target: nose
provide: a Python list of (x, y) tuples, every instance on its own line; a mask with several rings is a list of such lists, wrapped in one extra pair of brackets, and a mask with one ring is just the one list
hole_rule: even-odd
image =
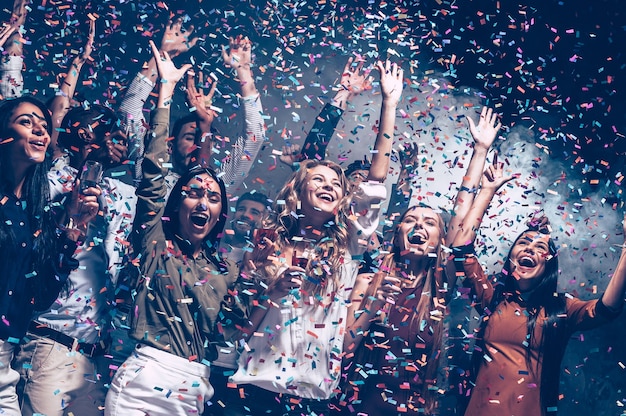
[(325, 179), (321, 187), (325, 190), (332, 190), (333, 188), (332, 183)]
[(207, 204), (204, 202), (208, 200), (204, 196), (196, 206), (196, 210), (199, 211), (207, 211)]
[(34, 122), (33, 125), (33, 130), (32, 128), (33, 133), (39, 136), (41, 136), (47, 133), (47, 131), (43, 126), (42, 124), (38, 122)]

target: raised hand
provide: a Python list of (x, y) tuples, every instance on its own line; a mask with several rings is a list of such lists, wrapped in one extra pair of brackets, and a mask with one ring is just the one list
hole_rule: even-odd
[(476, 124), (472, 118), (466, 117), (468, 121), (471, 134), (475, 143), (475, 147), (480, 147), (486, 150), (488, 150), (494, 141), (502, 125), (498, 118), (496, 113), (491, 108), (483, 107), (479, 119), (478, 124)]
[(293, 165), (301, 160), (301, 153), (300, 155), (301, 147), (299, 144), (291, 144), (283, 146), (281, 155), (279, 158), (280, 161), (286, 164), (291, 167), (293, 167)]
[(173, 92), (177, 83), (182, 77), (192, 66), (191, 64), (185, 64), (180, 68), (177, 69), (167, 51), (161, 53), (152, 40), (149, 41), (155, 59), (159, 76), (161, 79), (160, 83), (159, 102), (158, 106), (162, 108), (170, 106)]
[(252, 58), (251, 52), (252, 48), (252, 44), (249, 38), (238, 35), (236, 38), (230, 37), (228, 50), (222, 45), (222, 57), (226, 66), (231, 67), (237, 70), (242, 69), (250, 69)]
[(488, 167), (484, 172), (481, 184), (483, 190), (490, 190), (494, 193), (503, 185), (513, 179), (519, 177), (519, 174), (515, 174), (506, 176), (504, 174), (504, 163), (499, 163), (497, 157), (497, 152), (494, 156), (493, 164)]
[(96, 28), (96, 24), (95, 20), (89, 19), (89, 34), (81, 55), (80, 54), (80, 58), (83, 62), (91, 60), (91, 55), (94, 49), (95, 38)]
[(388, 59), (385, 63), (378, 61), (376, 67), (380, 74), (380, 84), (383, 97), (383, 101), (396, 106), (399, 102), (401, 97), (403, 86), (403, 69), (395, 63), (392, 64)]
[[(215, 111), (211, 109), (214, 95), (218, 82), (207, 76), (207, 82), (204, 82), (202, 71), (198, 75), (198, 84), (202, 88), (196, 88), (195, 74), (192, 70), (187, 73), (187, 101), (190, 108), (195, 108), (196, 114), (202, 124), (203, 122), (210, 127), (216, 116)], [(208, 88), (208, 93), (203, 92)]]
[(343, 70), (340, 82), (341, 87), (349, 92), (352, 97), (364, 91), (370, 90), (372, 87), (371, 85), (372, 79), (369, 74), (371, 70), (370, 68), (363, 69), (364, 61), (359, 61), (356, 67), (352, 66), (354, 58), (350, 57)]
[(183, 20), (181, 16), (175, 20), (169, 22), (165, 29), (161, 43), (160, 50), (162, 52), (166, 52), (173, 58), (191, 49), (196, 45), (198, 38), (196, 37), (191, 38), (195, 27), (191, 25), (185, 30), (183, 27)]

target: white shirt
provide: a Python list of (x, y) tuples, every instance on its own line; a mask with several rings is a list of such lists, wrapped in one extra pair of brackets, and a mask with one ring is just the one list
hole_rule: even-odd
[[(89, 225), (84, 243), (77, 249), (75, 257), (79, 262), (79, 267), (70, 273), (69, 278), (70, 282), (69, 295), (61, 294), (49, 310), (34, 318), (48, 325), (52, 328), (87, 343), (94, 343), (98, 341), (99, 332), (110, 319), (108, 302), (114, 297), (113, 290), (124, 255), (131, 248), (127, 237), (131, 234), (136, 205), (135, 188), (118, 180), (106, 177), (99, 184), (102, 190), (99, 200), (102, 215), (97, 215)], [(63, 157), (56, 160), (53, 167), (48, 173), (52, 199), (71, 191), (77, 171), (67, 163), (67, 158)]]
[(280, 307), (269, 308), (257, 331), (244, 345), (237, 372), (231, 377), (231, 381), (238, 384), (250, 384), (279, 393), (285, 393), (305, 398), (325, 400), (329, 398), (339, 383), (347, 312), (352, 290), (362, 256), (366, 249), (368, 240), (378, 226), (381, 201), (387, 197), (384, 183), (368, 182), (360, 185), (353, 198), (354, 203), (353, 214), (349, 224), (349, 247), (341, 271), (340, 288), (329, 288), (328, 292), (318, 298), (303, 299), (298, 295), (290, 294), (277, 301)]

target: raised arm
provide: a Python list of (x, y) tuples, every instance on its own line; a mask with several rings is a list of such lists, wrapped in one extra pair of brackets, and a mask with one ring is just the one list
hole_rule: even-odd
[(95, 37), (95, 20), (89, 19), (89, 33), (82, 52), (74, 58), (67, 73), (64, 78), (60, 83), (59, 88), (49, 107), (52, 114), (53, 129), (51, 135), (51, 144), (53, 151), (53, 156), (56, 158), (62, 154), (62, 150), (58, 148), (58, 144), (59, 129), (63, 119), (70, 109), (71, 100), (74, 95), (81, 71), (84, 63), (92, 59), (91, 54), (93, 50)]
[(242, 184), (257, 158), (265, 139), (265, 128), (262, 105), (259, 94), (255, 85), (252, 70), (252, 42), (246, 37), (229, 38), (229, 49), (223, 48), (222, 57), (226, 66), (234, 68), (240, 85), (245, 117), (245, 130), (242, 135), (238, 137), (230, 152), (229, 156), (219, 167), (223, 174), (223, 179), (231, 195)]
[(347, 62), (342, 72), (337, 93), (329, 103), (325, 105), (317, 117), (305, 140), (304, 145), (300, 146), (295, 144), (283, 147), (283, 153), (280, 158), (281, 162), (295, 167), (297, 162), (306, 159), (325, 159), (327, 147), (341, 118), (347, 107), (348, 102), (360, 93), (371, 89), (370, 68), (363, 69), (364, 64), (362, 60), (354, 67), (354, 58), (350, 57)]
[(452, 244), (455, 247), (473, 244), (484, 215), (496, 192), (502, 185), (516, 177), (516, 175), (504, 176), (504, 163), (498, 163), (496, 155), (493, 165), (489, 166), (482, 176), (482, 186), (480, 191), (474, 200), (459, 230), (456, 234)]
[(222, 56), (224, 63), (227, 67), (233, 68), (236, 72), (236, 76), (241, 88), (241, 95), (244, 97), (252, 96), (258, 94), (255, 84), (252, 69), (252, 44), (249, 38), (240, 35), (234, 38), (229, 38), (229, 48), (222, 46)]
[[(204, 83), (202, 71), (198, 76), (198, 87), (196, 87), (195, 74), (192, 70), (187, 73), (187, 102), (190, 110), (194, 111), (197, 117), (200, 134), (196, 138), (196, 148), (190, 162), (193, 165), (199, 165), (203, 167), (210, 167), (211, 155), (213, 145), (212, 140), (211, 126), (217, 113), (212, 108), (213, 98), (217, 85), (217, 81), (209, 77)], [(203, 92), (208, 88), (208, 93)]]
[(453, 211), (453, 215), (450, 221), (445, 239), (445, 244), (448, 245), (453, 241), (473, 202), (480, 183), (481, 176), (484, 169), (487, 154), (501, 127), (501, 123), (497, 120), (497, 115), (491, 108), (483, 107), (480, 115), (478, 124), (477, 125), (471, 117), (467, 117), (469, 125), (470, 132), (474, 141), (474, 145), (472, 155), (469, 163), (468, 168), (456, 197)]
[(135, 217), (133, 225), (133, 246), (135, 253), (142, 253), (153, 249), (155, 245), (166, 244), (162, 241), (163, 231), (161, 218), (166, 205), (166, 194), (165, 177), (169, 170), (169, 155), (167, 141), (169, 134), (169, 120), (171, 103), (177, 82), (192, 65), (187, 64), (180, 68), (176, 68), (167, 52), (160, 52), (154, 42), (150, 41), (150, 46), (156, 60), (159, 77), (159, 91), (157, 107), (151, 117), (150, 133), (146, 135), (145, 156), (142, 165), (142, 176), (136, 191), (137, 201)]
[[(144, 105), (155, 86), (158, 74), (156, 59), (152, 55), (131, 83), (126, 92), (118, 110), (119, 115), (126, 125), (125, 131), (129, 137), (129, 158), (135, 161), (135, 178), (141, 178), (141, 161), (144, 151), (144, 137), (147, 131), (143, 113)], [(193, 37), (193, 25), (183, 31), (183, 20), (180, 18), (169, 22), (165, 28), (159, 50), (160, 54), (167, 52), (171, 59), (191, 49), (197, 42), (197, 37)]]
[(14, 0), (11, 17), (8, 25), (13, 29), (4, 41), (2, 45), (6, 53), (12, 56), (22, 56), (23, 52), (23, 41), (20, 30), (25, 23), (27, 12), (27, 6), (30, 0)]
[(30, 0), (15, 0), (13, 4), (12, 14), (9, 22), (5, 24), (0, 32), (0, 45), (3, 50), (3, 55), (0, 61), (0, 95), (5, 99), (19, 97), (22, 95), (23, 87), (23, 50), (24, 40), (21, 32), (27, 16), (27, 6)]
[(383, 99), (380, 115), (379, 125), (379, 129), (374, 146), (372, 160), (367, 180), (371, 181), (376, 181), (383, 182), (385, 179), (389, 170), (391, 149), (392, 148), (395, 125), (396, 110), (401, 97), (403, 86), (403, 70), (398, 65), (387, 60), (385, 63), (379, 61), (376, 66), (380, 74), (380, 82)]
[(626, 214), (622, 222), (622, 227), (625, 240), (623, 245), (622, 245), (620, 257), (614, 273), (602, 297), (602, 303), (610, 309), (616, 311), (623, 308), (626, 285)]

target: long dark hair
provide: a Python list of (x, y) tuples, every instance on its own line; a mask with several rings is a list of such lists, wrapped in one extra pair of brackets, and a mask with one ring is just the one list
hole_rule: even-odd
[[(28, 169), (22, 188), (21, 198), (26, 204), (26, 210), (34, 238), (33, 247), (33, 265), (35, 271), (40, 271), (49, 266), (56, 251), (56, 228), (50, 208), (50, 193), (47, 173), (50, 168), (50, 157), (48, 153), (43, 163), (35, 164)], [(44, 116), (47, 123), (48, 134), (51, 134), (52, 122), (50, 113), (43, 103), (30, 96), (24, 96), (17, 98), (3, 101), (0, 105), (0, 185), (2, 194), (13, 194), (15, 185), (13, 175), (9, 174), (12, 170), (11, 159), (13, 155), (8, 151), (8, 127), (10, 120), (18, 106), (24, 103), (29, 103), (38, 107)], [(12, 227), (6, 224), (6, 218), (0, 218), (0, 247), (11, 247), (14, 240)], [(35, 290), (41, 289), (44, 285), (33, 284)], [(3, 258), (0, 261), (12, 261)]]
[(183, 187), (187, 185), (193, 178), (199, 175), (207, 174), (218, 183), (222, 200), (222, 208), (217, 222), (213, 228), (205, 238), (203, 243), (204, 249), (207, 253), (212, 255), (216, 252), (225, 226), (228, 213), (228, 203), (226, 191), (224, 183), (221, 179), (217, 177), (216, 173), (210, 168), (194, 167), (183, 174), (176, 183), (170, 194), (169, 198), (164, 211), (163, 217), (167, 219), (163, 221), (165, 235), (168, 240), (176, 240), (178, 231), (180, 229), (178, 215), (179, 208), (183, 198)]
[[(530, 293), (529, 298), (525, 300), (527, 315), (527, 327), (526, 362), (528, 370), (536, 377), (540, 376), (541, 386), (540, 395), (542, 409), (556, 408), (558, 394), (560, 366), (565, 350), (566, 344), (563, 340), (567, 330), (565, 322), (560, 316), (564, 315), (566, 308), (564, 296), (557, 293), (558, 279), (558, 252), (554, 242), (551, 237), (548, 242), (549, 255), (545, 265), (545, 269), (540, 282)], [(537, 232), (541, 234), (550, 234), (546, 220), (540, 224), (531, 222), (528, 229), (518, 235), (510, 249), (502, 271), (496, 275), (496, 285), (493, 299), (488, 309), (492, 312), (496, 310), (497, 305), (509, 298), (519, 296), (512, 270), (510, 259), (513, 249), (519, 240), (530, 232)], [(541, 323), (542, 329), (537, 340), (535, 327), (543, 309), (545, 316), (545, 321)], [(483, 320), (478, 338), (484, 345), (484, 333), (489, 319)], [(533, 368), (531, 361), (531, 350), (537, 350), (537, 366)], [(483, 349), (482, 353), (474, 354), (476, 371), (483, 360), (475, 358), (487, 352)], [(536, 373), (541, 365), (541, 374)]]

